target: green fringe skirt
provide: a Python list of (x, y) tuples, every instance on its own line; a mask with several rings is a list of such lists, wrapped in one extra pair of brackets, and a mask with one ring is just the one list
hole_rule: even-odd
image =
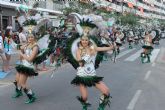
[(89, 87), (95, 86), (95, 84), (96, 84), (103, 80), (103, 77), (95, 76), (88, 76), (84, 77), (76, 76), (71, 82), (71, 84), (76, 85), (84, 84), (82, 85)]
[(152, 46), (148, 46), (144, 45), (143, 47), (142, 45), (142, 48), (147, 49), (153, 49), (153, 47)]
[(23, 65), (18, 65), (15, 67), (17, 71), (19, 74), (23, 74), (27, 76), (37, 76), (38, 74), (34, 69)]

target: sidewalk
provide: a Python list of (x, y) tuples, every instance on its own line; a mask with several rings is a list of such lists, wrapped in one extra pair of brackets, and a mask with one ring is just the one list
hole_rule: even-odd
[[(10, 82), (13, 81), (16, 71), (15, 69), (16, 63), (19, 59), (19, 55), (18, 54), (14, 54), (11, 56), (11, 60), (10, 64), (12, 69), (10, 73), (8, 73), (6, 77), (2, 79), (0, 77), (0, 85), (3, 83), (1, 82), (8, 83)], [(48, 70), (46, 71), (39, 71), (39, 75), (50, 73), (54, 73), (53, 72), (55, 69), (55, 67), (47, 66)], [(57, 68), (60, 69), (64, 68), (69, 65), (69, 63), (65, 63), (67, 64), (62, 64), (61, 67)], [(0, 60), (0, 71), (2, 67), (1, 68), (2, 64), (2, 60)], [(41, 64), (37, 67), (42, 68), (42, 64)]]

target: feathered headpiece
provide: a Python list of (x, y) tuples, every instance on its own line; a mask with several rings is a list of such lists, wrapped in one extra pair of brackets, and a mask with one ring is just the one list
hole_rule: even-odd
[[(81, 34), (80, 32), (76, 34), (75, 34), (69, 39), (68, 40), (67, 44), (66, 44), (67, 46), (65, 50), (65, 53), (68, 57), (68, 62), (70, 62), (75, 69), (79, 66), (78, 62), (76, 60), (76, 53), (75, 55), (77, 48), (79, 48), (79, 45), (78, 45), (81, 39), (79, 38), (85, 38), (89, 39), (92, 44), (91, 48), (92, 47), (94, 46), (92, 45), (96, 45), (99, 46), (100, 45), (98, 39), (94, 36), (89, 33), (96, 28), (98, 27), (89, 19), (85, 20), (84, 18), (77, 24), (79, 25), (78, 30), (81, 29), (82, 29), (83, 32)], [(95, 64), (95, 68), (98, 68), (99, 66), (99, 64), (102, 60), (103, 53), (99, 53), (98, 51), (96, 58)]]
[(98, 28), (97, 27), (93, 22), (88, 19), (86, 21), (84, 18), (80, 21), (79, 25), (80, 23), (80, 25), (83, 29), (84, 31), (86, 29), (90, 31), (91, 30), (94, 28)]
[[(39, 12), (34, 9), (38, 6), (38, 2), (35, 2), (32, 8), (28, 8), (30, 7), (26, 5), (24, 6), (22, 6), (22, 3), (18, 8), (18, 10), (17, 8), (19, 14), (18, 15), (17, 19), (19, 23), (23, 28), (25, 33), (26, 33), (27, 36), (32, 36), (37, 37), (37, 44), (39, 47), (39, 52), (40, 52), (34, 60), (33, 63), (38, 64), (39, 64), (45, 60), (46, 60), (49, 52), (48, 43), (49, 42), (45, 42), (49, 40), (49, 35), (47, 34), (40, 34), (42, 33), (46, 33), (45, 27), (44, 30), (40, 31), (44, 25), (48, 22), (49, 22), (49, 19), (42, 15), (43, 14)], [(37, 36), (38, 35), (40, 36)], [(44, 51), (41, 51), (42, 50)]]
[(89, 36), (91, 31), (96, 28), (98, 27), (93, 23), (93, 22), (88, 19), (86, 21), (83, 17), (82, 21), (81, 19), (79, 24), (82, 29), (82, 33), (80, 34), (82, 38), (83, 37), (88, 37)]
[(38, 32), (41, 26), (42, 26), (47, 22), (49, 22), (49, 19), (42, 16), (42, 13), (36, 11), (35, 9), (38, 5), (38, 2), (35, 2), (32, 7), (28, 8), (30, 7), (26, 5), (27, 4), (23, 5), (22, 4), (18, 7), (17, 8), (18, 12), (18, 16), (17, 19), (19, 23), (23, 28), (26, 34), (34, 34)]

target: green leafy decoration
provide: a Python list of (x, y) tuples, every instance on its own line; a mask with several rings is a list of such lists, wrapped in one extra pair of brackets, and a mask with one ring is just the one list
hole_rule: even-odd
[[(79, 65), (78, 63), (72, 54), (71, 50), (72, 46), (72, 44), (76, 39), (80, 38), (80, 35), (78, 33), (74, 33), (76, 34), (73, 34), (73, 36), (67, 40), (67, 48), (66, 46), (64, 53), (66, 57), (67, 55), (67, 59), (70, 64), (71, 62), (72, 67), (73, 66), (76, 70)], [(95, 64), (95, 68), (97, 69), (98, 68), (100, 63), (103, 59), (103, 57), (104, 53), (102, 52), (98, 52), (96, 57)], [(93, 36), (89, 36), (89, 38), (93, 40), (95, 42), (97, 46), (101, 46), (101, 42), (96, 38), (98, 37)]]
[(50, 54), (48, 53), (50, 53), (50, 49), (48, 47), (47, 49), (41, 50), (36, 57), (33, 62), (35, 64), (40, 64), (47, 59)]
[(32, 25), (37, 25), (37, 24), (36, 20), (32, 19), (28, 20), (26, 20), (23, 24), (23, 26)]
[(80, 26), (83, 26), (81, 27), (86, 26), (87, 26), (91, 28), (96, 28), (97, 26), (91, 21), (89, 19), (85, 20), (84, 19), (80, 21)]

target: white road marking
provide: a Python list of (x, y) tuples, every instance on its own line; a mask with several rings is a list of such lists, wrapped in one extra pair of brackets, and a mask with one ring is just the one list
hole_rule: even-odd
[(7, 84), (5, 85), (1, 85), (0, 88), (10, 86), (12, 84)]
[(147, 80), (149, 77), (151, 73), (150, 69), (146, 74), (144, 78), (144, 80)]
[(154, 49), (152, 52), (151, 59), (150, 57), (152, 63), (153, 62), (154, 62), (156, 58), (160, 51), (160, 49)]
[(137, 90), (137, 91), (134, 96), (130, 103), (129, 104), (127, 108), (127, 110), (133, 110), (135, 106), (135, 105), (137, 102), (142, 92), (142, 90)]
[(120, 58), (125, 55), (133, 51), (134, 50), (136, 49), (134, 47), (133, 49), (124, 51), (120, 53), (119, 54), (116, 58), (116, 59)]
[(11, 82), (4, 82), (0, 81), (0, 88), (3, 87), (4, 87), (14, 84)]
[(125, 61), (134, 61), (139, 57), (143, 50), (142, 49), (136, 52), (136, 53), (125, 59)]

